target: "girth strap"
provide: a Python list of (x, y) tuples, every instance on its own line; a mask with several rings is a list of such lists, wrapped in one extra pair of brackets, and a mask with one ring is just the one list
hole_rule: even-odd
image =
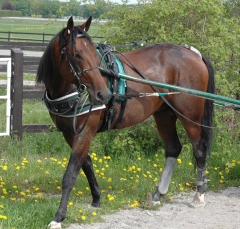
[[(109, 107), (105, 115), (106, 119), (103, 125), (99, 130), (99, 132), (105, 131), (106, 129), (109, 130), (111, 129), (112, 122), (115, 114), (114, 110), (116, 103), (116, 96), (118, 87), (118, 79), (117, 77), (119, 73), (118, 65), (112, 53), (112, 50), (110, 46), (103, 44), (98, 44), (97, 48), (102, 56), (104, 62), (107, 66), (108, 70), (112, 73), (113, 77), (110, 78), (111, 83), (110, 83), (113, 96), (109, 102)], [(124, 100), (121, 104), (121, 108), (120, 113), (116, 122), (113, 128), (116, 128), (119, 123), (120, 123), (123, 116), (127, 101), (128, 100)]]

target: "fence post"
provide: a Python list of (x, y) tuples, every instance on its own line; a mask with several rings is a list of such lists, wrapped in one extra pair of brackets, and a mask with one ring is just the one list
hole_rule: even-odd
[(11, 129), (12, 133), (17, 135), (20, 141), (21, 139), (22, 141), (22, 131), (23, 133), (22, 126), (22, 115), (23, 95), (23, 53), (21, 49), (17, 48), (12, 48), (11, 50), (12, 66), (12, 82), (11, 89), (12, 87), (11, 94), (12, 107), (11, 112)]
[(10, 30), (8, 33), (8, 42), (10, 42)]

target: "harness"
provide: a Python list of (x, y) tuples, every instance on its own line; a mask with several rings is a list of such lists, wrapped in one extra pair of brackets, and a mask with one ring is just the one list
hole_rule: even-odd
[(106, 110), (105, 115), (105, 120), (102, 126), (99, 130), (98, 132), (102, 132), (106, 130), (110, 130), (115, 114), (115, 108), (116, 102), (121, 102), (121, 106), (120, 111), (118, 118), (116, 122), (112, 128), (116, 128), (121, 121), (124, 113), (127, 101), (128, 100), (122, 97), (119, 97), (119, 95), (123, 95), (127, 93), (127, 89), (126, 80), (120, 79), (118, 76), (119, 72), (124, 74), (124, 70), (122, 65), (119, 59), (114, 55), (113, 55), (111, 47), (107, 45), (103, 44), (98, 44), (97, 49), (97, 51), (101, 57), (101, 61), (103, 62), (105, 66), (111, 74), (112, 77), (108, 77), (108, 86), (112, 94), (112, 96), (109, 102), (109, 108)]
[[(65, 41), (61, 52), (62, 58), (64, 54), (71, 71), (76, 79), (78, 83), (77, 91), (59, 98), (53, 100), (49, 98), (46, 90), (44, 94), (43, 100), (49, 112), (56, 115), (64, 117), (73, 117), (73, 128), (75, 133), (80, 133), (83, 129), (87, 122), (91, 112), (92, 111), (106, 108), (106, 105), (91, 105), (88, 99), (88, 94), (86, 90), (86, 86), (81, 82), (81, 76), (91, 70), (99, 67), (97, 66), (88, 68), (80, 72), (76, 71), (69, 58), (67, 53), (66, 48), (67, 41)], [(119, 124), (122, 119), (123, 115), (126, 105), (127, 100), (121, 97), (114, 95), (124, 94), (126, 91), (126, 80), (121, 79), (117, 79), (117, 77), (108, 77), (108, 86), (112, 94), (111, 98), (109, 102), (109, 109), (106, 110), (104, 118), (104, 122), (98, 133), (106, 130), (110, 130), (113, 118), (115, 114), (114, 109), (116, 102), (121, 102), (121, 110), (117, 120), (113, 128), (115, 128)], [(123, 67), (121, 63), (118, 58), (114, 55), (112, 53), (110, 46), (104, 45), (98, 45), (97, 51), (101, 58), (104, 63), (105, 67), (108, 68), (113, 76), (116, 76), (120, 73), (124, 73)], [(80, 131), (76, 131), (76, 116), (86, 114), (84, 113), (89, 113)], [(84, 34), (80, 34), (76, 37), (84, 37)]]

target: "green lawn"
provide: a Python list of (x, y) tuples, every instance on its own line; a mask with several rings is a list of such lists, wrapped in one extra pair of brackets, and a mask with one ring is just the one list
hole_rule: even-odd
[[(2, 33), (1, 32), (6, 32), (10, 31), (11, 32), (32, 33), (50, 34), (54, 35), (59, 32), (62, 28), (66, 27), (67, 23), (67, 19), (61, 21), (53, 19), (49, 20), (35, 20), (37, 19), (29, 20), (27, 21), (23, 19), (16, 20), (8, 19), (10, 20), (3, 19), (5, 20), (0, 20), (0, 36), (1, 40), (3, 41), (8, 38), (8, 34)], [(100, 29), (100, 24), (97, 24), (93, 22), (89, 31), (90, 36), (101, 36)], [(17, 34), (13, 34), (10, 38), (19, 38), (38, 39), (42, 39), (42, 35)], [(45, 40), (50, 40), (53, 36), (49, 35), (45, 35)], [(74, 25), (79, 25), (83, 23), (84, 22), (77, 21)], [(95, 41), (99, 42), (99, 39)]]

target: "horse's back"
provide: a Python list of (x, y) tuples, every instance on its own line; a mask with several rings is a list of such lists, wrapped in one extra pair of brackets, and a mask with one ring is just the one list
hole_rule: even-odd
[[(201, 90), (206, 91), (207, 87), (208, 77), (208, 70), (200, 55), (193, 51), (182, 46), (170, 43), (160, 43), (133, 51), (125, 53), (124, 54), (129, 61), (141, 71), (145, 77), (151, 80), (158, 81), (164, 83), (197, 89), (197, 90)], [(120, 57), (127, 75), (139, 76), (139, 74), (135, 71), (133, 67), (128, 61)]]

